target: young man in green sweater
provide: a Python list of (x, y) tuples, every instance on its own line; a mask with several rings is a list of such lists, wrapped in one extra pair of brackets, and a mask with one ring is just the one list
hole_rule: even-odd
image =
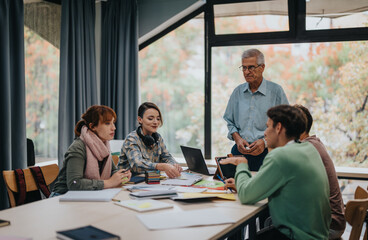
[(301, 133), (305, 131), (306, 120), (299, 110), (289, 105), (279, 105), (268, 110), (267, 114), (268, 118), (265, 136), (269, 148), (273, 149), (266, 157), (262, 166), (257, 174), (253, 178), (247, 164), (247, 159), (243, 157), (232, 157), (221, 161), (222, 164), (232, 164), (237, 165), (235, 177), (235, 183), (240, 201), (244, 204), (253, 204), (268, 197), (268, 204), (274, 228), (258, 236), (261, 239), (328, 239), (329, 227), (331, 219), (329, 200), (329, 186), (327, 176), (318, 151), (308, 142), (302, 143), (298, 142)]

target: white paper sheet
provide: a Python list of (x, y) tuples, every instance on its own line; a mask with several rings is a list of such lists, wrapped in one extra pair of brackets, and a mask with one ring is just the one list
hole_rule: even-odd
[(157, 210), (161, 209), (172, 208), (173, 206), (173, 204), (171, 204), (161, 201), (150, 199), (147, 199), (143, 200), (124, 200), (120, 202), (114, 202), (114, 204), (128, 208), (139, 212), (143, 212)]
[(222, 224), (233, 223), (237, 222), (229, 216), (226, 215), (223, 209), (215, 208), (208, 208), (206, 209), (194, 210), (182, 212), (162, 212), (150, 214), (138, 214), (137, 216), (140, 221), (150, 230), (158, 230), (174, 228), (178, 228), (198, 226)]

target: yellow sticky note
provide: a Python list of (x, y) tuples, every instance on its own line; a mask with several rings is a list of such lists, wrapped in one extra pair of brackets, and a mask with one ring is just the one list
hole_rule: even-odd
[(145, 203), (143, 203), (138, 206), (138, 207), (143, 209), (152, 207), (152, 204), (147, 202)]

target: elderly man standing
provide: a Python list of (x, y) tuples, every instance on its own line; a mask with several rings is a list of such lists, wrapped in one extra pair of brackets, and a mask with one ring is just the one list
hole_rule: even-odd
[(251, 171), (258, 171), (263, 162), (263, 160), (267, 153), (267, 143), (263, 135), (266, 128), (267, 117), (266, 113), (268, 109), (274, 106), (282, 104), (288, 104), (287, 98), (281, 86), (263, 78), (263, 74), (265, 67), (265, 62), (263, 53), (256, 49), (250, 49), (243, 52), (242, 57), (242, 64), (240, 68), (243, 72), (246, 82), (240, 85), (235, 89), (230, 97), (226, 110), (223, 117), (227, 123), (228, 131), (228, 139), (236, 141), (231, 151), (232, 155), (244, 155), (248, 160), (249, 167)]

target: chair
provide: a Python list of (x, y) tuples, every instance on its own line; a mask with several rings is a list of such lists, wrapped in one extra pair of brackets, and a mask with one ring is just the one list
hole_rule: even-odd
[[(368, 197), (368, 192), (363, 188), (359, 186), (358, 186), (355, 192), (354, 197), (356, 199), (367, 199)], [(367, 217), (368, 217), (367, 215), (365, 219), (366, 224), (366, 228), (363, 240), (367, 240), (367, 233), (368, 225), (368, 221)]]
[[(15, 171), (13, 170), (4, 170), (3, 172), (3, 176), (5, 184), (7, 189), (9, 200), (10, 206), (13, 207), (17, 206), (16, 201), (15, 194), (19, 193), (18, 192), (18, 188), (16, 180)], [(49, 185), (53, 182), (54, 182), (57, 177), (59, 172), (59, 168), (57, 164), (53, 164), (49, 165), (40, 167), (45, 180), (47, 186), (49, 187)], [(27, 193), (38, 190), (38, 187), (36, 181), (35, 181), (31, 171), (28, 167), (27, 169), (23, 169), (26, 186), (26, 193)]]
[(109, 145), (110, 143), (110, 148), (112, 156), (113, 161), (116, 167), (117, 165), (118, 167), (119, 160), (119, 156), (121, 149), (122, 146), (124, 142), (124, 140), (110, 140)]
[(117, 165), (118, 167), (119, 160), (119, 156), (117, 155), (112, 155), (112, 159), (116, 167)]
[(368, 198), (368, 192), (363, 188), (359, 186), (358, 186), (355, 192), (354, 197), (356, 199), (363, 199)]
[[(368, 197), (367, 199), (368, 194), (363, 188), (359, 187), (358, 186), (355, 192), (355, 197), (356, 199), (348, 201), (346, 205), (345, 212), (345, 218), (346, 220), (352, 227), (350, 235), (349, 240), (359, 240), (362, 229), (362, 227), (366, 217), (368, 206)], [(357, 197), (365, 197), (362, 199), (357, 199)], [(364, 238), (365, 240), (366, 238), (366, 232)]]

